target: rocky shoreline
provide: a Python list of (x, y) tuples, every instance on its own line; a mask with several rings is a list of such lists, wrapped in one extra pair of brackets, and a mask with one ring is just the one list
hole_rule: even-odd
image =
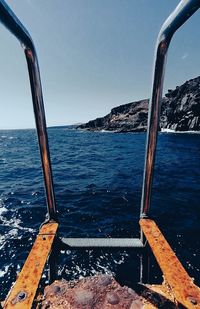
[[(168, 130), (179, 131), (200, 131), (200, 76), (185, 82), (182, 86), (178, 86), (173, 90), (170, 89), (162, 100), (160, 120), (160, 125), (159, 129), (164, 131)], [(113, 108), (110, 113), (103, 117), (92, 120), (84, 124), (77, 126), (77, 129), (92, 131), (102, 131), (102, 130), (120, 133), (131, 132), (145, 132), (147, 128), (148, 110), (148, 106), (149, 100), (147, 99), (129, 103)]]

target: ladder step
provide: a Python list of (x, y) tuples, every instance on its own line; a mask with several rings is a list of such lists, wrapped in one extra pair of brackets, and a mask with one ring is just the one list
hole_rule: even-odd
[(61, 240), (64, 244), (69, 246), (72, 247), (83, 248), (102, 247), (106, 248), (113, 247), (129, 248), (128, 247), (134, 248), (132, 247), (141, 248), (144, 246), (139, 238), (61, 238)]

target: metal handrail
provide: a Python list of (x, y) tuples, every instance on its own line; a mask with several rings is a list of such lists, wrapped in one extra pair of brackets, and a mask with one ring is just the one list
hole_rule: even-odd
[[(152, 186), (154, 165), (159, 121), (160, 105), (162, 94), (164, 74), (168, 48), (173, 35), (179, 27), (180, 27), (200, 8), (200, 0), (182, 0), (174, 11), (164, 23), (159, 33), (156, 46), (155, 62), (154, 67), (154, 74), (151, 99), (149, 105), (149, 112), (145, 161), (141, 205), (141, 217), (148, 215), (150, 206), (151, 192)], [(34, 45), (31, 36), (25, 28), (5, 2), (4, 0), (0, 0), (0, 20), (21, 43), (26, 57), (29, 74), (34, 112), (38, 138), (42, 165), (43, 170), (45, 187), (47, 200), (47, 207), (49, 219), (55, 219), (56, 215), (56, 207), (52, 173), (49, 150), (43, 99), (38, 61)]]
[(141, 205), (141, 212), (140, 216), (143, 217), (148, 215), (150, 206), (151, 198), (151, 191), (152, 187), (155, 158), (156, 147), (159, 121), (161, 100), (162, 98), (163, 85), (165, 66), (167, 57), (167, 53), (170, 42), (176, 30), (184, 24), (200, 7), (200, 0), (182, 0), (176, 8), (164, 23), (159, 33), (156, 45), (156, 49), (154, 67), (154, 72), (152, 90), (151, 99), (149, 103), (148, 125), (147, 134), (145, 161), (142, 194)]
[(2, 0), (0, 0), (0, 20), (17, 39), (21, 42), (26, 58), (29, 74), (30, 83), (32, 95), (32, 99), (35, 119), (40, 152), (43, 171), (45, 188), (47, 201), (47, 205), (48, 215), (49, 219), (56, 219), (56, 207), (54, 191), (52, 172), (50, 158), (48, 140), (45, 115), (41, 82), (38, 61), (34, 44), (30, 35), (26, 29), (19, 20), (6, 3)]

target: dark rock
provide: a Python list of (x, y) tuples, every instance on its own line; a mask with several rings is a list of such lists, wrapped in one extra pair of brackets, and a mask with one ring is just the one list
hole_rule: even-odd
[[(105, 275), (96, 275), (96, 276), (84, 278), (76, 281), (71, 281), (74, 283), (72, 288), (70, 282), (64, 281), (66, 280), (56, 281), (49, 286), (45, 288), (44, 298), (40, 304), (40, 308), (45, 309), (58, 309), (56, 308), (65, 309), (113, 309), (111, 308), (119, 309), (142, 308), (144, 304), (145, 300), (142, 299), (141, 296), (136, 293), (132, 293), (128, 292), (128, 287), (122, 287), (113, 277)], [(64, 293), (59, 292), (64, 290)]]
[(119, 298), (118, 294), (115, 293), (115, 292), (111, 292), (107, 294), (107, 302), (110, 304), (114, 305), (119, 303), (120, 302), (120, 298)]
[(77, 304), (84, 305), (88, 305), (92, 303), (93, 299), (94, 296), (92, 292), (87, 290), (82, 289), (78, 289), (75, 294), (75, 300)]
[(102, 275), (99, 280), (99, 284), (103, 286), (106, 286), (112, 283), (112, 277), (108, 275)]
[(169, 92), (163, 100), (162, 104), (160, 124), (161, 128), (166, 129), (172, 129), (176, 131), (200, 131), (200, 77), (197, 78), (187, 81), (182, 85), (174, 90)]
[[(100, 274), (98, 275), (84, 278), (68, 282), (64, 280), (57, 280), (53, 283), (45, 288), (45, 293), (38, 298), (37, 308), (44, 309), (130, 309), (155, 308), (162, 308), (173, 309), (177, 308), (177, 303), (171, 289), (169, 287), (165, 282), (161, 285), (137, 285), (136, 291), (126, 286), (122, 286), (111, 276)], [(188, 294), (188, 299), (192, 305), (196, 305), (196, 299)]]
[(130, 103), (113, 108), (110, 113), (104, 117), (96, 119), (85, 124), (78, 126), (79, 129), (84, 129), (94, 131), (99, 131), (103, 130), (117, 132), (142, 132), (146, 130), (147, 123), (148, 105), (148, 100), (140, 100), (142, 101), (134, 102)]
[[(171, 88), (162, 100), (160, 123), (160, 129), (168, 129), (176, 131), (200, 131), (200, 77), (198, 77), (185, 82), (182, 86), (177, 86), (173, 91)], [(93, 131), (102, 131), (100, 130), (111, 131), (120, 133), (129, 132), (142, 132), (146, 131), (148, 114), (148, 99), (143, 100), (126, 104), (113, 108), (109, 114), (105, 116), (88, 122), (77, 127), (79, 129), (83, 129)]]

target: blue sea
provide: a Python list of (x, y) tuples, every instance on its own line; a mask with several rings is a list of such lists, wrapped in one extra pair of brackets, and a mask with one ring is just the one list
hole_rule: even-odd
[[(103, 132), (87, 132), (60, 127), (48, 129), (56, 198), (60, 224), (59, 235), (67, 237), (135, 237), (139, 236), (138, 220), (139, 216), (143, 171), (146, 133), (134, 133), (118, 134)], [(34, 241), (41, 223), (45, 220), (46, 210), (46, 203), (36, 134), (35, 130), (5, 130), (0, 132), (0, 286), (0, 299), (4, 298), (20, 270)], [(158, 147), (155, 170), (151, 210), (151, 215), (156, 221), (179, 258), (188, 272), (194, 279), (196, 283), (200, 286), (200, 261), (199, 256), (200, 238), (200, 134), (184, 134), (160, 133), (158, 139)], [(69, 249), (61, 251), (58, 268), (58, 278), (73, 279), (101, 272), (113, 274), (123, 284), (133, 285), (139, 278), (139, 263), (142, 255), (134, 249), (75, 250)], [(153, 257), (150, 256), (150, 282), (161, 282), (161, 274)], [(47, 280), (46, 271), (42, 279)]]

